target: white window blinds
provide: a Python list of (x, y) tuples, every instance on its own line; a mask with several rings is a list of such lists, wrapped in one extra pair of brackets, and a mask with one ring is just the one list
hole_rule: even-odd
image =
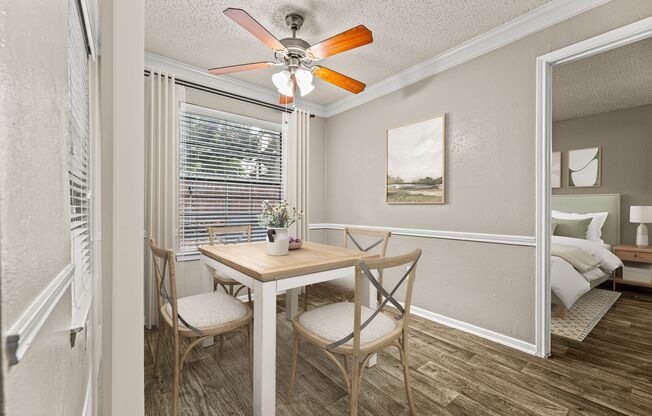
[(180, 113), (179, 216), (179, 255), (197, 255), (197, 246), (208, 243), (207, 226), (252, 224), (252, 241), (265, 240), (265, 229), (258, 225), (257, 217), (263, 200), (280, 201), (283, 195), (282, 139), (280, 125), (262, 122), (185, 104)]
[(91, 255), (90, 220), (90, 145), (89, 122), (89, 65), (86, 41), (80, 12), (77, 1), (70, 0), (70, 7), (68, 43), (69, 43), (69, 87), (71, 146), (70, 151), (69, 174), (72, 240), (72, 254), (75, 267), (75, 274), (73, 282), (73, 308), (81, 308), (85, 297), (90, 297)]

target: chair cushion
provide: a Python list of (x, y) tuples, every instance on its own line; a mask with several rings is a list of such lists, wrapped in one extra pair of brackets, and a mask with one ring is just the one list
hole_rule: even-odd
[[(216, 290), (215, 292), (205, 293), (189, 296), (178, 299), (178, 311), (181, 317), (189, 324), (198, 329), (207, 328), (234, 321), (246, 315), (247, 311), (247, 306), (232, 296)], [(166, 304), (165, 309), (168, 316), (171, 316), (171, 304)]]
[(353, 291), (355, 288), (355, 277), (356, 276), (353, 275), (342, 278), (328, 281), (323, 283), (325, 285), (344, 290), (349, 290)]
[[(354, 312), (355, 304), (350, 302), (340, 302), (326, 305), (308, 311), (301, 314), (298, 319), (299, 324), (309, 331), (320, 337), (328, 340), (334, 342), (338, 341), (352, 333), (354, 328)], [(369, 343), (378, 339), (392, 332), (396, 327), (396, 323), (394, 319), (380, 312), (361, 332), (361, 345)], [(361, 306), (361, 323), (363, 323), (373, 314), (374, 310), (368, 307)], [(345, 344), (352, 345), (352, 339)]]

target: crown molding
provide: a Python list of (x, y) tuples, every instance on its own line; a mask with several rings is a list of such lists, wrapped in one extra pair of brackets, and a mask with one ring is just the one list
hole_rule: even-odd
[(414, 83), (504, 46), (606, 3), (611, 0), (554, 0), (511, 21), (479, 36), (463, 44), (417, 64), (409, 68), (369, 86), (360, 94), (348, 96), (326, 106), (325, 117), (330, 117), (376, 99)]
[[(327, 118), (338, 114), (391, 93), (407, 86), (504, 46), (606, 3), (612, 0), (554, 0), (507, 23), (481, 35), (461, 45), (424, 61), (369, 86), (361, 94), (351, 95), (327, 105), (318, 104), (307, 100), (298, 99), (299, 106), (317, 116)], [(273, 104), (277, 104), (278, 96), (276, 90), (266, 88), (227, 76), (215, 77), (203, 69), (145, 51), (145, 65), (147, 69), (171, 73), (177, 77), (188, 81), (267, 102)]]
[[(144, 59), (146, 69), (158, 71), (173, 74), (178, 78), (205, 86), (240, 95), (247, 97), (254, 98), (272, 104), (278, 104), (278, 99), (279, 95), (277, 91), (246, 82), (227, 76), (215, 76), (210, 74), (204, 69), (200, 68), (146, 51)], [(325, 106), (301, 99), (297, 101), (301, 108), (317, 116), (321, 117), (325, 117)]]

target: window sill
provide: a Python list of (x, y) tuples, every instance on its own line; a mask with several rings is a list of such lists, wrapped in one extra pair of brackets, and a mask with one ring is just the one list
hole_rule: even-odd
[(179, 262), (197, 261), (200, 260), (200, 253), (176, 253), (175, 256), (176, 261)]

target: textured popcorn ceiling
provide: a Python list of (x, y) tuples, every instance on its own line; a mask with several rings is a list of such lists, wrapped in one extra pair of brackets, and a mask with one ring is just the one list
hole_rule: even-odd
[[(242, 0), (238, 1), (208, 0), (146, 0), (146, 50), (167, 57), (202, 68), (222, 66), (273, 59), (273, 55), (267, 47), (224, 15), (222, 11), (228, 7), (243, 8), (278, 38), (289, 37), (291, 33), (284, 24), (284, 18), (288, 13), (297, 12), (304, 16), (304, 26), (297, 36), (313, 44), (359, 24), (365, 24), (373, 33), (374, 43), (323, 60), (319, 63), (370, 85), (460, 44), (512, 20), (548, 2), (549, 0), (397, 0), (390, 1), (348, 0), (307, 0), (285, 1)], [(317, 79), (315, 89), (308, 98), (315, 103), (330, 104), (350, 93)], [(237, 75), (236, 78), (272, 89), (271, 76), (275, 69), (263, 69)]]
[(644, 105), (652, 103), (652, 39), (646, 39), (575, 62), (555, 67), (553, 71), (553, 117), (555, 121), (580, 117)]

